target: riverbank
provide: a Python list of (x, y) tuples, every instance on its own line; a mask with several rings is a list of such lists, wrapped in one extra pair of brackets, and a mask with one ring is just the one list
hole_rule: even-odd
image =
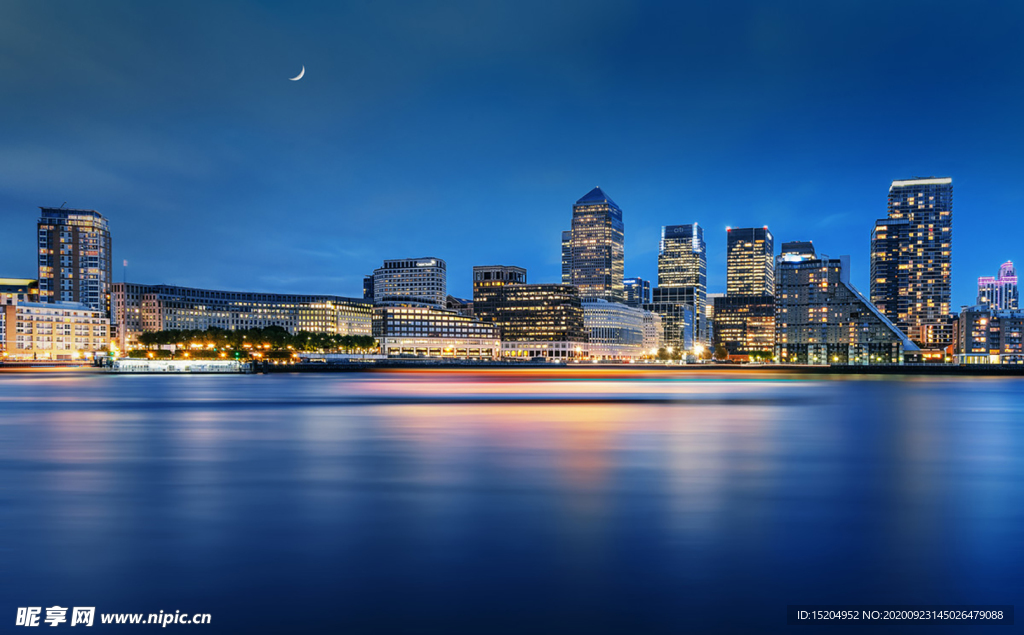
[[(597, 373), (608, 375), (659, 374), (745, 376), (914, 376), (982, 376), (1009, 377), (1024, 376), (1024, 365), (980, 365), (960, 366), (951, 364), (851, 366), (839, 365), (823, 366), (778, 364), (750, 365), (710, 363), (702, 364), (620, 363), (580, 363), (560, 364), (520, 362), (392, 359), (386, 360), (323, 363), (319, 362), (277, 364), (266, 362), (255, 362), (252, 372), (260, 374), (297, 373), (366, 373), (405, 370), (428, 372), (536, 372), (567, 377)], [(78, 374), (115, 374), (108, 369), (80, 363), (40, 362), (9, 362), (0, 365), (0, 373), (31, 374), (73, 373)]]

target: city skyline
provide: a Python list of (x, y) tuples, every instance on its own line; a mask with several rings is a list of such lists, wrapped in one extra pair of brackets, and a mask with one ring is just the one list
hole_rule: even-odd
[[(853, 284), (867, 290), (871, 223), (885, 215), (885, 190), (893, 179), (946, 174), (957, 182), (957, 241), (952, 308), (973, 304), (975, 281), (1007, 259), (1019, 262), (1024, 188), (1017, 180), (1015, 148), (1024, 138), (1013, 104), (1023, 71), (1014, 63), (1024, 49), (1010, 28), (1024, 8), (1006, 3), (1002, 10), (866, 3), (840, 8), (809, 3), (742, 12), (739, 21), (724, 7), (640, 7), (632, 3), (579, 3), (547, 7), (529, 20), (510, 6), (455, 5), (440, 16), (375, 7), (266, 7), (260, 14), (233, 7), (61, 7), (13, 2), (0, 30), (4, 119), (12, 123), (0, 173), (0, 224), (13, 236), (29, 234), (38, 205), (97, 209), (116, 229), (113, 263), (128, 259), (130, 281), (211, 288), (358, 296), (363, 275), (387, 257), (433, 253), (449, 262), (453, 294), (469, 296), (473, 264), (513, 261), (528, 268), (536, 281), (559, 281), (557, 237), (575, 199), (598, 184), (626, 211), (625, 276), (654, 279), (659, 227), (698, 220), (707, 230), (709, 293), (725, 291), (725, 226), (769, 226), (779, 241), (814, 240), (831, 254), (850, 254)], [(31, 278), (33, 248), (14, 239), (0, 251), (0, 273)], [(906, 69), (926, 68), (926, 89), (908, 89)], [(521, 36), (502, 41), (481, 36), (511, 23)], [(530, 231), (510, 241), (499, 240), (511, 220)], [(383, 226), (403, 229), (387, 241), (378, 241)], [(56, 45), (42, 46), (33, 34), (42, 32)], [(303, 80), (288, 82), (305, 65)], [(189, 55), (171, 55), (188, 43)], [(1005, 230), (990, 236), (990, 222)]]

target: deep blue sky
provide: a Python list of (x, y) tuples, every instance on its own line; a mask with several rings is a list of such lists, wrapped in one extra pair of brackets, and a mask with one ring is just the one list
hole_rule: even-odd
[[(809, 238), (828, 255), (851, 254), (854, 284), (867, 293), (869, 234), (874, 219), (883, 216), (891, 179), (931, 175), (954, 177), (954, 305), (974, 303), (976, 276), (994, 274), (1005, 259), (1023, 260), (1024, 2), (775, 2), (643, 3), (634, 1), (394, 3), (380, 2), (66, 2), (6, 0), (0, 9), (0, 276), (35, 276), (33, 235), (40, 205), (96, 208), (111, 219), (118, 281), (121, 259), (129, 259), (129, 280), (231, 289), (361, 295), (361, 279), (387, 257), (438, 256), (448, 261), (450, 293), (470, 296), (473, 264), (514, 264), (527, 267), (534, 283), (559, 279), (560, 231), (568, 228), (572, 202), (598, 184), (625, 210), (627, 276), (655, 277), (659, 226), (697, 221), (707, 228), (710, 291), (725, 290), (725, 226), (770, 225), (777, 242)], [(288, 82), (305, 64), (306, 78)]]

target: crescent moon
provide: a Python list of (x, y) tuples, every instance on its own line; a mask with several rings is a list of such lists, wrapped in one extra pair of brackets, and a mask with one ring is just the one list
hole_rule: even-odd
[(295, 77), (291, 78), (290, 79), (289, 77), (290, 81), (297, 81), (301, 79), (304, 75), (305, 70), (303, 64), (301, 72)]

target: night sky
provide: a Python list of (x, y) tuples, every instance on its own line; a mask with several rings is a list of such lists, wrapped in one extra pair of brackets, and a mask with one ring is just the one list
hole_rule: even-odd
[[(1024, 266), (1024, 180), (1022, 174), (1024, 71), (1024, 2), (775, 2), (643, 3), (634, 1), (393, 3), (383, 2), (56, 2), (4, 0), (0, 13), (0, 277), (35, 277), (34, 237), (39, 205), (92, 208), (111, 219), (117, 280), (127, 258), (129, 281), (243, 290), (361, 295), (361, 280), (386, 258), (437, 256), (448, 262), (450, 293), (471, 297), (471, 267), (480, 263), (525, 265), (531, 282), (559, 280), (560, 231), (569, 228), (572, 203), (597, 184), (624, 209), (627, 275), (655, 279), (660, 225), (698, 222), (707, 228), (710, 292), (725, 290), (725, 227), (770, 225), (777, 242), (812, 239), (820, 253), (852, 255), (852, 282), (866, 294), (870, 229), (884, 213), (890, 180), (932, 175), (954, 177), (953, 307), (974, 303), (975, 280), (1011, 258)], [(288, 81), (306, 66), (302, 81)]]

